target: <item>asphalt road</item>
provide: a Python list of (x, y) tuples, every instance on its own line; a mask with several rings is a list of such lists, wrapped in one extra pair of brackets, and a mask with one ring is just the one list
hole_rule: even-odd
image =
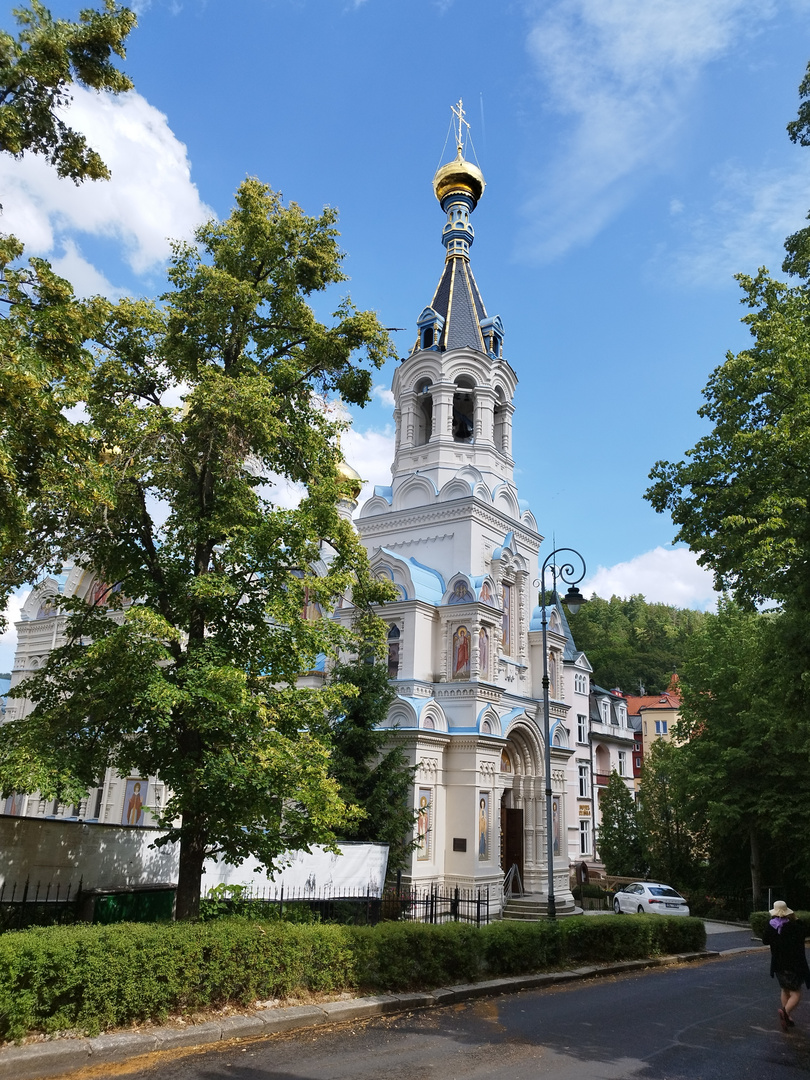
[(167, 1060), (162, 1056), (149, 1068), (127, 1075), (143, 1080), (471, 1080), (718, 1080), (795, 1080), (810, 1075), (810, 997), (798, 1007), (794, 1031), (783, 1035), (777, 1022), (778, 988), (768, 975), (768, 954), (756, 951), (678, 967), (579, 983), (556, 989), (505, 996), (356, 1024), (291, 1034)]

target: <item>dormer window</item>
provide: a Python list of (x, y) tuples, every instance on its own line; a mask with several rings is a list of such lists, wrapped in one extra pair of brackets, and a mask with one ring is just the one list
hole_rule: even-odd
[(430, 306), (423, 310), (417, 322), (417, 326), (419, 334), (419, 347), (423, 350), (437, 350), (444, 325), (444, 318)]
[(503, 339), (503, 328), (501, 320), (499, 316), (495, 316), (481, 321), (480, 326), (486, 350), (490, 356), (496, 359), (500, 359), (502, 355)]

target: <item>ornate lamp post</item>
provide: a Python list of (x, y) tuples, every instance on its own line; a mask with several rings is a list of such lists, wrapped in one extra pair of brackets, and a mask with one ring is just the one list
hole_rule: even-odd
[[(543, 692), (545, 757), (547, 856), (548, 889), (547, 902), (547, 912), (550, 919), (556, 919), (556, 904), (554, 888), (554, 840), (552, 822), (552, 799), (550, 745), (550, 714), (546, 603), (545, 572), (550, 568), (553, 576), (553, 590), (556, 595), (557, 579), (570, 586), (563, 601), (573, 616), (587, 600), (576, 587), (586, 574), (586, 565), (580, 553), (570, 548), (559, 548), (551, 552), (546, 558), (541, 568), (539, 580), (533, 583), (541, 588), (543, 671), (542, 685)], [(583, 569), (576, 577), (578, 564), (567, 560), (558, 566), (554, 561), (555, 557), (563, 553), (576, 559)]]

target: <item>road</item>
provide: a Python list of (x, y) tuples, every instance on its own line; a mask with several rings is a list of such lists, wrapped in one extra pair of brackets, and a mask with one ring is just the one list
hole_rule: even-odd
[(793, 1080), (810, 1075), (810, 997), (798, 1007), (795, 1030), (783, 1035), (777, 1022), (778, 988), (769, 977), (767, 954), (755, 951), (673, 968), (571, 984), (563, 988), (497, 997), (385, 1019), (282, 1036), (176, 1058), (159, 1057), (151, 1067), (127, 1075), (138, 1080), (416, 1080), (707, 1080)]

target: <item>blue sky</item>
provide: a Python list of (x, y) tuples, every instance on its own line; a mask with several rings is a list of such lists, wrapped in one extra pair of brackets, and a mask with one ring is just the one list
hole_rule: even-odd
[[(489, 313), (502, 315), (506, 355), (519, 376), (513, 437), (518, 483), (549, 542), (579, 548), (589, 565), (588, 585), (603, 595), (643, 592), (649, 599), (702, 607), (711, 601), (710, 582), (685, 549), (671, 549), (672, 524), (642, 501), (648, 473), (656, 459), (679, 459), (704, 430), (696, 414), (710, 370), (747, 341), (734, 273), (781, 266), (783, 238), (801, 226), (810, 205), (810, 151), (791, 145), (784, 130), (798, 106), (797, 88), (810, 56), (810, 0), (573, 0), (502, 3), (482, 0), (153, 0), (137, 4), (139, 26), (130, 39), (125, 67), (137, 90), (119, 101), (77, 92), (71, 113), (113, 169), (113, 182), (73, 187), (35, 160), (0, 162), (4, 228), (25, 240), (31, 253), (46, 255), (85, 293), (156, 295), (163, 289), (169, 236), (184, 237), (206, 216), (228, 214), (234, 190), (246, 175), (255, 175), (314, 214), (326, 203), (338, 207), (350, 294), (358, 306), (376, 309), (386, 325), (408, 327), (395, 338), (402, 357), (414, 341), (416, 316), (430, 299), (443, 265), (442, 214), (430, 187), (445, 144), (452, 103), (463, 97), (487, 190), (476, 212), (472, 264)], [(391, 365), (378, 376), (374, 402), (358, 414), (343, 448), (370, 483), (387, 483), (392, 452)], [(53, 14), (75, 18), (80, 3), (51, 3)], [(13, 633), (0, 644), (0, 671), (8, 665)], [(4, 26), (11, 28), (10, 4), (3, 4)]]

